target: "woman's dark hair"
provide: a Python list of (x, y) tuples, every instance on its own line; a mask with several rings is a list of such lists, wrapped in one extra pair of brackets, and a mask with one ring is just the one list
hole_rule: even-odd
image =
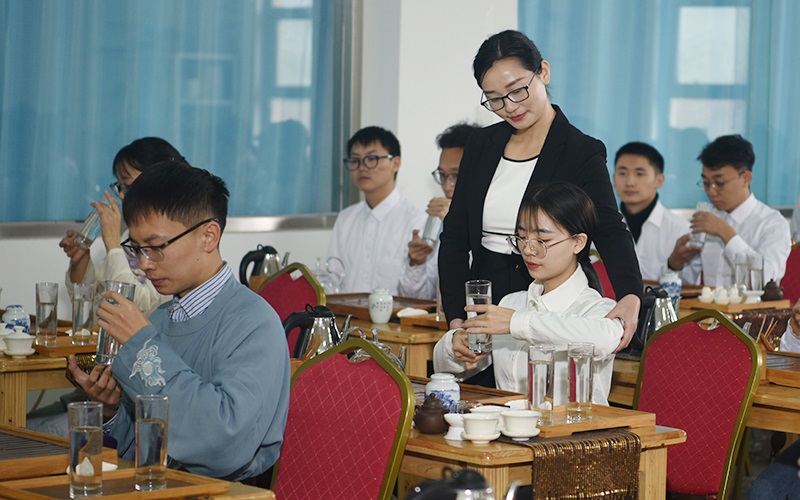
[(136, 140), (120, 149), (116, 155), (113, 162), (113, 172), (115, 176), (119, 177), (119, 173), (125, 168), (130, 168), (140, 172), (152, 165), (159, 163), (171, 161), (185, 161), (183, 157), (176, 148), (164, 139), (156, 137), (145, 137)]
[(474, 58), (473, 65), (474, 76), (479, 87), (485, 74), (492, 66), (497, 61), (509, 58), (516, 58), (522, 66), (536, 74), (541, 73), (543, 57), (533, 41), (521, 32), (513, 30), (507, 30), (493, 35), (483, 42)]
[(541, 212), (563, 227), (570, 234), (586, 233), (588, 237), (587, 243), (577, 256), (578, 260), (589, 280), (589, 285), (597, 290), (601, 290), (600, 282), (589, 260), (590, 242), (598, 224), (598, 218), (595, 206), (591, 198), (580, 188), (573, 184), (562, 182), (554, 182), (538, 186), (529, 197), (523, 200), (518, 213), (517, 223), (524, 217), (534, 217), (537, 212)]

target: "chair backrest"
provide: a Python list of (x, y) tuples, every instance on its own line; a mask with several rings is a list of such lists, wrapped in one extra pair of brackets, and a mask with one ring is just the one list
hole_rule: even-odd
[(795, 243), (792, 248), (787, 261), (785, 273), (780, 283), (784, 290), (784, 299), (788, 299), (793, 306), (800, 297), (800, 243)]
[(258, 294), (268, 302), (278, 314), (282, 322), (293, 312), (304, 310), (306, 304), (325, 305), (325, 294), (322, 287), (307, 267), (300, 263), (293, 263), (280, 271), (266, 278), (257, 290)]
[[(634, 409), (655, 413), (657, 424), (686, 430), (687, 442), (668, 447), (667, 470), (667, 490), (677, 493), (692, 495), (716, 495), (720, 498), (727, 498), (733, 477), (732, 469), (760, 376), (764, 356), (753, 340), (719, 311), (703, 310), (690, 315), (656, 332), (645, 347), (640, 365), (639, 378), (634, 397)], [(706, 330), (700, 323), (718, 323), (715, 328)]]
[(593, 261), (592, 265), (597, 273), (602, 287), (603, 296), (607, 298), (616, 299), (616, 296), (605, 266), (602, 260), (598, 260), (594, 262)]
[[(360, 339), (352, 339), (329, 350), (302, 364), (293, 374), (288, 418), (279, 461), (275, 467), (272, 488), (278, 498), (289, 500), (319, 498), (390, 499), (410, 430), (414, 407), (414, 395), (410, 380), (387, 356), (371, 343)], [(366, 350), (372, 359), (356, 363), (350, 362), (344, 354), (358, 348)]]

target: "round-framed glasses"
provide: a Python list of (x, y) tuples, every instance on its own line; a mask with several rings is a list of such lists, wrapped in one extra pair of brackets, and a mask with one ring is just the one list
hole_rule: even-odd
[(447, 181), (451, 186), (455, 186), (458, 177), (458, 173), (449, 174), (439, 169), (437, 169), (433, 171), (432, 170), (431, 174), (437, 184), (444, 185)]
[(707, 191), (711, 189), (718, 191), (722, 190), (725, 186), (734, 180), (743, 175), (743, 172), (739, 172), (737, 177), (727, 180), (723, 181), (719, 181), (709, 182), (703, 179), (697, 182), (697, 186), (701, 189)]
[(353, 171), (357, 170), (362, 163), (368, 169), (373, 169), (377, 167), (380, 160), (383, 159), (390, 159), (394, 158), (394, 155), (368, 155), (361, 158), (345, 158), (343, 161), (348, 170)]
[(533, 238), (529, 239), (525, 239), (518, 235), (509, 235), (506, 238), (510, 245), (512, 250), (516, 254), (521, 254), (523, 249), (526, 249), (532, 256), (539, 258), (545, 258), (549, 249), (556, 245), (574, 238), (578, 234), (573, 234), (567, 238), (554, 242), (549, 243), (542, 240)]
[(133, 258), (138, 258), (141, 254), (148, 260), (154, 262), (159, 262), (165, 259), (163, 251), (166, 247), (205, 224), (211, 222), (220, 222), (220, 218), (216, 217), (212, 217), (199, 222), (180, 234), (159, 245), (153, 246), (139, 246), (130, 243), (130, 238), (126, 239), (121, 245), (127, 255)]
[(536, 74), (534, 72), (528, 84), (513, 90), (506, 95), (487, 99), (481, 102), (484, 107), (490, 111), (496, 112), (504, 108), (506, 99), (514, 103), (519, 103), (530, 97), (529, 88)]

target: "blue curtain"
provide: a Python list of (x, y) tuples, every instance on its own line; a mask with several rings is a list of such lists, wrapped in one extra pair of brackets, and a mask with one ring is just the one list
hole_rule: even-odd
[(337, 30), (331, 29), (340, 3), (321, 0), (243, 0), (237, 1), (199, 0), (74, 0), (67, 2), (39, 0), (11, 0), (0, 3), (0, 222), (82, 219), (113, 178), (112, 159), (119, 148), (142, 136), (161, 136), (176, 146), (193, 165), (208, 169), (226, 180), (231, 192), (230, 215), (262, 215), (328, 212), (338, 208), (330, 186), (338, 185), (340, 148), (329, 139), (340, 125), (334, 125), (334, 67)]
[(800, 191), (800, 144), (797, 140), (800, 121), (800, 100), (795, 83), (800, 80), (800, 66), (795, 62), (800, 41), (800, 2), (789, 0), (709, 0), (701, 2), (685, 0), (659, 1), (609, 0), (528, 0), (519, 2), (519, 27), (535, 42), (552, 67), (551, 92), (553, 102), (560, 105), (573, 124), (606, 144), (609, 154), (609, 169), (613, 172), (613, 155), (624, 143), (637, 140), (651, 143), (664, 154), (666, 182), (660, 194), (667, 207), (692, 207), (706, 195), (694, 185), (700, 178), (701, 167), (696, 158), (703, 146), (720, 135), (739, 132), (754, 144), (756, 159), (752, 189), (758, 198), (771, 205), (791, 205)]

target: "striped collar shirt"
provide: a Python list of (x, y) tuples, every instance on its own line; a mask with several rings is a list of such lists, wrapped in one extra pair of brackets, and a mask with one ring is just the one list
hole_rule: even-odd
[(224, 263), (223, 268), (210, 279), (194, 290), (190, 292), (183, 297), (174, 296), (173, 301), (168, 310), (169, 319), (173, 322), (183, 322), (200, 315), (208, 308), (215, 298), (220, 292), (224, 285), (232, 276), (232, 272), (227, 263)]

